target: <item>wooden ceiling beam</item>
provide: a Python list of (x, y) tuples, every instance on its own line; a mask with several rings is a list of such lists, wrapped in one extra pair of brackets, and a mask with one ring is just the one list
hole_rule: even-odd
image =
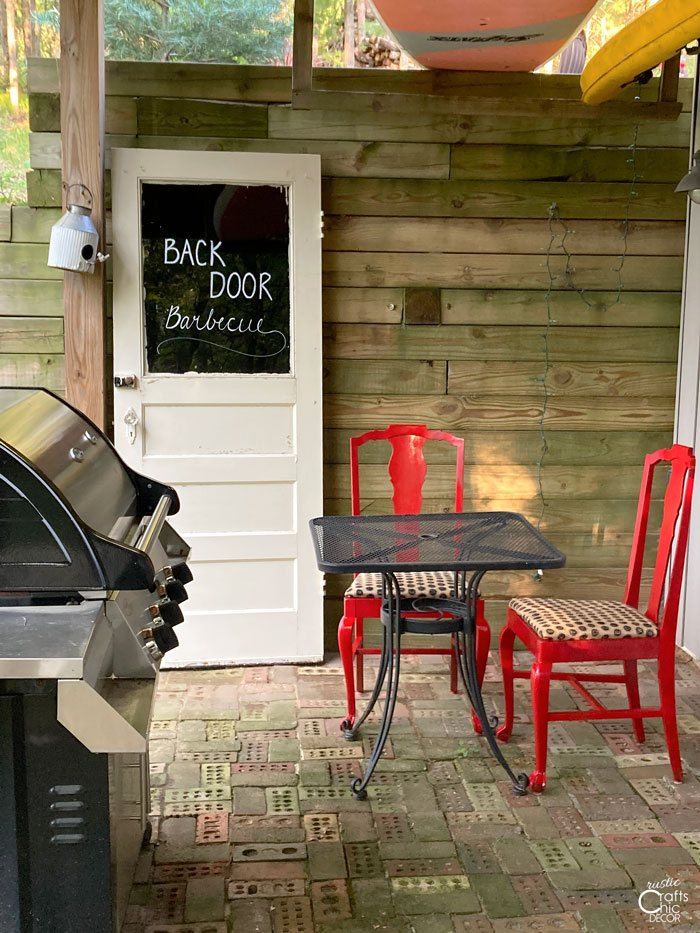
[(314, 8), (314, 0), (295, 0), (294, 9), (293, 38), (292, 87), (292, 105), (295, 106), (295, 96), (311, 92), (312, 88), (313, 32)]
[(468, 92), (460, 95), (452, 94), (448, 96), (416, 93), (379, 93), (360, 91), (341, 91), (309, 90), (293, 92), (292, 105), (300, 109), (335, 110), (349, 113), (367, 111), (393, 113), (413, 113), (428, 110), (432, 113), (474, 116), (529, 117), (560, 119), (611, 121), (672, 121), (678, 117), (682, 108), (681, 103), (672, 101), (617, 101), (594, 106), (583, 104), (580, 100), (527, 97), (503, 98), (477, 95), (471, 96)]

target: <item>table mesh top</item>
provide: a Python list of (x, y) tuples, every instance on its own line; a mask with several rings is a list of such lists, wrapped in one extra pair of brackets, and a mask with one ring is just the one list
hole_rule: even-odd
[(328, 572), (427, 571), (431, 570), (542, 569), (562, 567), (566, 557), (553, 546), (520, 514), (507, 512), (447, 513), (418, 515), (360, 516), (324, 517), (313, 519), (310, 523), (319, 569)]

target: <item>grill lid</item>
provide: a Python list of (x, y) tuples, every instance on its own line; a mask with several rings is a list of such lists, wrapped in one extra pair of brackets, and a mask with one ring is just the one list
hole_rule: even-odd
[(179, 509), (178, 495), (172, 488), (136, 473), (122, 461), (110, 441), (91, 421), (67, 403), (45, 389), (0, 388), (0, 591), (69, 591), (92, 589), (140, 589), (153, 586), (154, 570), (148, 555), (110, 536), (115, 526), (125, 515), (138, 519), (151, 514), (163, 494), (172, 498), (171, 514)]

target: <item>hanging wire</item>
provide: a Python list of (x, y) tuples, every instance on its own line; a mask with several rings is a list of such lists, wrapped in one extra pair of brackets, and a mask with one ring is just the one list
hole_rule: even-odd
[[(578, 288), (573, 279), (575, 271), (574, 258), (567, 245), (567, 237), (575, 231), (562, 219), (557, 202), (552, 202), (548, 209), (548, 222), (549, 240), (546, 248), (544, 265), (548, 279), (545, 295), (546, 323), (542, 336), (544, 348), (544, 371), (540, 381), (543, 389), (541, 411), (537, 423), (542, 445), (537, 464), (537, 482), (540, 510), (537, 522), (538, 530), (541, 525), (547, 505), (543, 485), (543, 467), (549, 448), (545, 427), (548, 406), (551, 395), (547, 383), (551, 367), (549, 337), (551, 329), (557, 322), (552, 315), (552, 296), (556, 279), (552, 262), (556, 239), (561, 234), (561, 241), (555, 249), (562, 251), (565, 257), (564, 277), (567, 289), (575, 291), (587, 308), (605, 311), (621, 303), (624, 286), (622, 272), (628, 253), (628, 242), (630, 230), (630, 212), (633, 199), (638, 196), (636, 185), (640, 178), (637, 168), (637, 156), (639, 125), (635, 123), (633, 139), (629, 147), (630, 155), (627, 161), (632, 167), (630, 185), (623, 211), (622, 236), (622, 249), (617, 267), (612, 270), (617, 276), (616, 299), (606, 305), (590, 299), (585, 288)], [(534, 578), (539, 581), (542, 576), (542, 571), (535, 571)], [(555, 229), (557, 224), (564, 232), (559, 235)]]
[(639, 125), (635, 123), (633, 141), (630, 147), (630, 157), (627, 161), (632, 167), (632, 177), (629, 191), (624, 209), (623, 232), (623, 249), (619, 259), (619, 265), (615, 271), (618, 277), (618, 286), (616, 299), (612, 306), (619, 304), (622, 299), (623, 284), (622, 277), (622, 270), (627, 257), (628, 247), (628, 240), (630, 229), (630, 210), (633, 198), (638, 196), (635, 186), (640, 177), (637, 170), (637, 148), (639, 129)]
[(611, 270), (617, 275), (617, 284), (614, 301), (604, 304), (590, 299), (585, 288), (577, 288), (573, 278), (575, 273), (574, 258), (567, 245), (567, 237), (575, 232), (561, 217), (556, 201), (550, 207), (550, 239), (547, 249), (548, 256), (554, 244), (552, 236), (552, 209), (554, 209), (554, 218), (563, 230), (562, 238), (556, 249), (563, 251), (566, 261), (564, 273), (568, 288), (576, 292), (588, 309), (608, 310), (621, 303), (623, 288), (622, 272), (628, 253), (628, 243), (630, 231), (630, 212), (633, 199), (639, 195), (635, 185), (643, 177), (638, 173), (637, 162), (639, 124), (635, 124), (632, 143), (627, 147), (630, 153), (627, 163), (631, 166), (631, 179), (627, 197), (623, 209), (622, 236), (622, 247), (617, 267)]
[[(557, 203), (553, 202), (548, 211), (550, 239), (547, 256), (549, 262), (549, 252), (557, 235), (552, 236), (553, 230), (553, 223), (556, 222), (563, 230), (560, 243), (557, 248), (563, 252), (566, 260), (564, 273), (567, 289), (576, 292), (588, 309), (599, 307), (599, 303), (589, 300), (585, 288), (576, 287), (573, 277), (576, 270), (573, 264), (574, 256), (569, 250), (566, 243), (567, 237), (575, 232), (561, 217)], [(553, 284), (553, 279), (550, 273), (550, 291)]]

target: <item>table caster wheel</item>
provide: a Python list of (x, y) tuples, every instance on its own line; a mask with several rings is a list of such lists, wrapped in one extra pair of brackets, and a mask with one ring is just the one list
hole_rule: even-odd
[(530, 779), (526, 773), (520, 773), (517, 777), (516, 781), (513, 785), (513, 792), (516, 797), (526, 796), (527, 789), (530, 784)]
[(354, 729), (353, 721), (349, 719), (344, 719), (340, 727), (343, 734), (344, 739), (349, 742), (356, 740), (356, 733)]

